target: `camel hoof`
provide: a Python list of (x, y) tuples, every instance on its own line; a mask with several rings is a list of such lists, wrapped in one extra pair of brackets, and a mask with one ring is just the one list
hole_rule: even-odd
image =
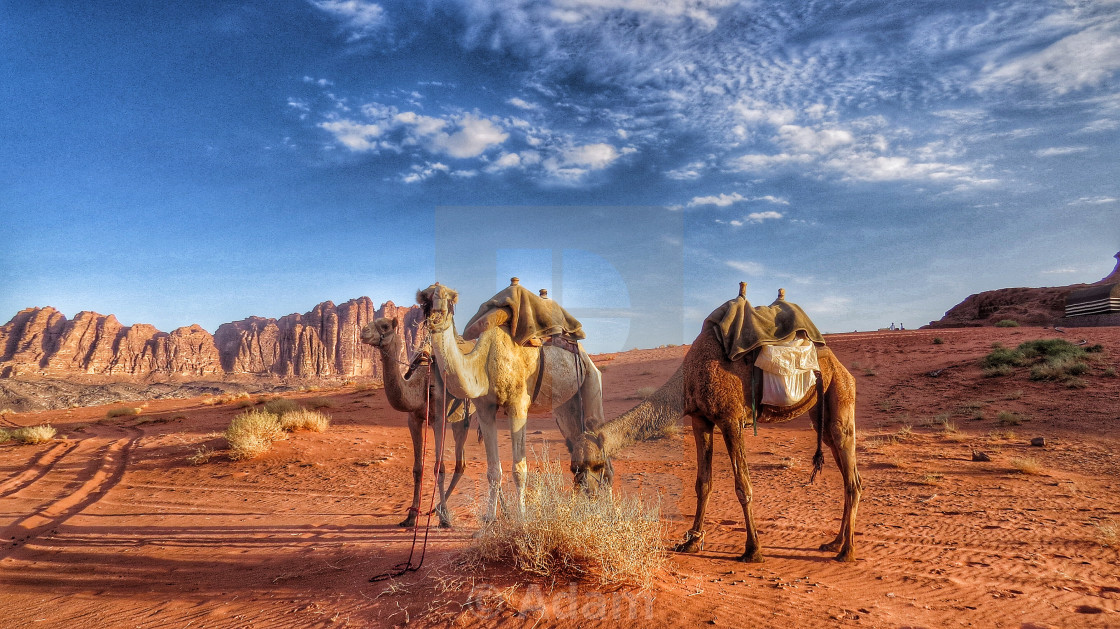
[(415, 526), (415, 516), (411, 515), (397, 525), (403, 528), (411, 528)]
[(748, 563), (761, 563), (765, 560), (763, 556), (758, 550), (751, 552), (746, 552), (742, 555), (737, 558), (737, 561)]
[(820, 545), (819, 550), (822, 551), (835, 552), (839, 551), (842, 545), (842, 542), (835, 541), (826, 543)]
[(840, 552), (834, 559), (838, 562), (855, 562), (856, 560), (855, 553), (849, 549), (849, 550)]
[(692, 538), (674, 546), (674, 552), (685, 553), (696, 553), (703, 548), (703, 544), (702, 540)]
[(440, 528), (448, 529), (452, 528), (452, 523), (449, 519), (445, 519), (441, 518), (439, 524)]

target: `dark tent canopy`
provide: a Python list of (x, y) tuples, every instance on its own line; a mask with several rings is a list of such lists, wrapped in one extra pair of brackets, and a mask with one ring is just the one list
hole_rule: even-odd
[(1120, 312), (1120, 283), (1097, 285), (1071, 292), (1066, 299), (1065, 316), (1070, 317), (1074, 316), (1104, 314)]

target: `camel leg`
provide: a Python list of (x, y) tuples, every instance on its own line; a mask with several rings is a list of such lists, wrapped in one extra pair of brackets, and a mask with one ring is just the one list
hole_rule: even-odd
[(496, 407), (489, 404), (484, 404), (476, 402), (479, 427), (482, 434), (487, 462), (487, 480), (489, 485), (487, 507), (483, 520), (490, 523), (495, 520), (498, 501), (500, 493), (500, 486), (503, 474), (498, 446), (496, 419)]
[(436, 474), (439, 497), (439, 504), (436, 511), (439, 519), (439, 527), (444, 528), (450, 528), (451, 524), (449, 511), (446, 504), (448, 493), (445, 488), (444, 443), (447, 421), (440, 405), (434, 405), (438, 411), (437, 417), (432, 423), (434, 433), (435, 455), (434, 473)]
[(513, 474), (517, 496), (516, 504), (519, 512), (523, 512), (525, 501), (525, 488), (527, 472), (526, 453), (526, 429), (528, 410), (530, 402), (528, 394), (523, 394), (520, 399), (511, 403), (506, 409), (509, 417), (511, 436)]
[(453, 435), (455, 455), (455, 465), (453, 475), (447, 490), (447, 496), (449, 498), (460, 480), (465, 470), (465, 448), (469, 433), (469, 422), (465, 420), (461, 420), (451, 424), (451, 428)]
[(750, 481), (744, 440), (742, 430), (743, 423), (741, 418), (736, 418), (732, 421), (722, 424), (722, 432), (731, 462), (736, 494), (743, 510), (746, 532), (746, 544), (744, 553), (738, 559), (743, 562), (758, 563), (763, 561), (756, 528), (753, 520), (752, 505), (752, 489)]
[(411, 412), (407, 417), (408, 426), (412, 443), (414, 460), (412, 469), (413, 483), (413, 496), (412, 503), (405, 519), (398, 524), (402, 527), (414, 527), (419, 509), (421, 494), (422, 461), (423, 451), (423, 419), (418, 420)]
[(840, 531), (835, 539), (831, 542), (821, 545), (820, 549), (826, 551), (838, 551), (836, 561), (855, 561), (854, 542), (854, 525), (862, 488), (862, 482), (856, 466), (855, 437), (855, 402), (837, 400), (836, 393), (831, 391), (825, 395), (828, 399), (824, 438), (841, 472), (844, 484), (844, 507)]
[(702, 548), (703, 540), (704, 517), (710, 493), (711, 483), (714, 425), (705, 418), (699, 418), (692, 416), (692, 424), (697, 454), (697, 473), (695, 486), (696, 498), (696, 508), (693, 526), (686, 534), (686, 540), (675, 547), (676, 552), (693, 553), (697, 552)]

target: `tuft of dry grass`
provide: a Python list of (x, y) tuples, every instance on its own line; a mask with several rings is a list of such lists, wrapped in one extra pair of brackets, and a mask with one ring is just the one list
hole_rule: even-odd
[(23, 427), (11, 431), (10, 435), (11, 439), (24, 444), (38, 444), (47, 442), (53, 439), (57, 433), (56, 429), (48, 424), (43, 425)]
[(230, 458), (234, 460), (252, 459), (268, 451), (274, 441), (285, 439), (286, 434), (281, 425), (279, 417), (275, 414), (260, 410), (249, 410), (238, 415), (234, 418), (224, 434), (229, 446)]
[(187, 457), (187, 460), (194, 465), (201, 465), (208, 462), (218, 454), (214, 449), (204, 445), (197, 448), (193, 454)]
[(784, 456), (779, 461), (779, 466), (785, 469), (794, 469), (800, 466), (800, 461), (797, 457), (789, 456)]
[(989, 438), (995, 440), (1011, 440), (1016, 437), (1016, 433), (1012, 430), (993, 430), (988, 433)]
[(5, 417), (16, 414), (14, 410), (10, 408), (4, 408), (0, 410), (0, 417)]
[(316, 432), (324, 432), (329, 426), (330, 420), (329, 416), (317, 411), (310, 410), (303, 408), (298, 408), (297, 410), (285, 413), (279, 417), (279, 422), (283, 430), (290, 432), (301, 430)]
[(1098, 543), (1102, 546), (1109, 548), (1116, 548), (1120, 547), (1120, 533), (1117, 526), (1114, 522), (1108, 521), (1106, 522), (1099, 522), (1095, 524), (1097, 531), (1096, 535)]
[(996, 419), (999, 426), (1016, 426), (1020, 425), (1025, 421), (1027, 421), (1026, 418), (1016, 413), (1009, 411), (1001, 411), (997, 414)]
[(109, 409), (106, 413), (106, 418), (113, 418), (127, 416), (135, 416), (139, 414), (142, 409), (137, 407), (116, 407)]
[(1019, 473), (1030, 475), (1038, 475), (1042, 473), (1044, 468), (1037, 460), (1031, 457), (1013, 457), (1008, 459), (1009, 464), (1013, 470)]
[(278, 397), (267, 401), (264, 405), (264, 410), (269, 413), (276, 415), (281, 415), (295, 411), (301, 408), (297, 403), (292, 400)]
[(913, 429), (911, 425), (907, 424), (899, 428), (895, 435), (899, 440), (905, 440), (913, 436)]
[(503, 504), (496, 519), (482, 528), (464, 553), (466, 563), (479, 565), (485, 562), (508, 563), (527, 573), (548, 577), (565, 577), (592, 580), (604, 585), (629, 584), (649, 587), (665, 562), (659, 504), (645, 503), (635, 498), (618, 498), (609, 490), (590, 495), (572, 490), (570, 481), (561, 466), (544, 459), (529, 472), (526, 483), (524, 511), (520, 511), (513, 505)]
[(0, 427), (0, 444), (6, 443), (12, 439), (11, 433), (4, 429)]
[(941, 484), (944, 479), (943, 475), (934, 473), (921, 475), (915, 482), (918, 484), (930, 486), (936, 486)]
[(633, 395), (630, 396), (630, 399), (638, 399), (643, 400), (649, 397), (657, 391), (657, 387), (649, 386), (644, 386), (646, 387), (641, 387), (636, 390)]
[(336, 408), (338, 406), (336, 402), (329, 398), (321, 397), (317, 397), (306, 400), (305, 403), (308, 407), (316, 410), (325, 408), (330, 409)]

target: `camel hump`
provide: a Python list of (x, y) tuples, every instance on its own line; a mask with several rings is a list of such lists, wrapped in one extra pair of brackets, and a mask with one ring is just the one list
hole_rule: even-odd
[(723, 348), (727, 358), (733, 361), (741, 359), (754, 350), (760, 347), (785, 343), (802, 336), (818, 346), (826, 345), (823, 336), (806, 313), (795, 303), (780, 298), (768, 306), (753, 307), (744, 297), (738, 297), (721, 305), (704, 320), (704, 328), (710, 327)]
[(512, 284), (481, 305), (468, 323), (463, 334), (465, 339), (477, 339), (484, 331), (493, 327), (506, 327), (513, 341), (520, 346), (530, 344), (532, 340), (555, 336), (562, 336), (571, 340), (579, 340), (586, 337), (581, 323), (554, 300), (542, 297), (518, 284)]

